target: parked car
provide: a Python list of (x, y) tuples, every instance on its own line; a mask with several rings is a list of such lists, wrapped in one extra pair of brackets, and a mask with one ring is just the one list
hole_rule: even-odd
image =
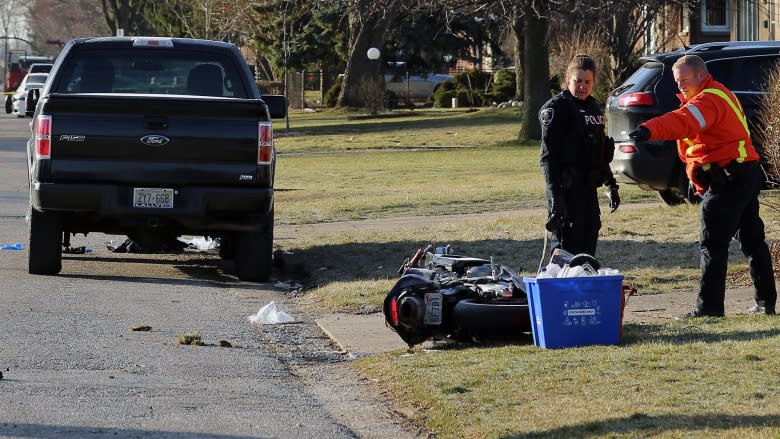
[(403, 73), (387, 73), (385, 76), (386, 88), (396, 94), (399, 100), (408, 100), (410, 101), (427, 99), (443, 81), (454, 79), (451, 75), (432, 73), (420, 75), (415, 75)]
[(28, 68), (28, 73), (49, 73), (53, 67), (53, 63), (33, 63), (35, 64), (31, 64), (29, 70)]
[(25, 117), (26, 112), (25, 105), (27, 94), (30, 89), (39, 88), (43, 88), (49, 73), (29, 73), (24, 78), (15, 92), (12, 94), (7, 95), (5, 105), (6, 113), (15, 115), (18, 117)]
[[(733, 91), (743, 105), (752, 133), (755, 127), (755, 117), (760, 108), (760, 98), (764, 93), (767, 76), (780, 58), (780, 41), (736, 41), (707, 43), (679, 50), (640, 57), (641, 66), (622, 84), (611, 92), (606, 102), (607, 134), (615, 139), (616, 149), (611, 168), (619, 183), (637, 185), (646, 190), (657, 191), (664, 202), (670, 205), (696, 201), (688, 192), (689, 182), (685, 173), (684, 165), (678, 156), (675, 141), (658, 141), (636, 142), (628, 138), (628, 134), (642, 122), (679, 107), (680, 102), (676, 95), (679, 91), (673, 77), (672, 66), (682, 55), (693, 54), (703, 58), (711, 75)], [(760, 153), (761, 148), (752, 137)]]

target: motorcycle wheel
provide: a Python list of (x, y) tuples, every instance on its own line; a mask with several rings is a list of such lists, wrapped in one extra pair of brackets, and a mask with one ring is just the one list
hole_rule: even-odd
[(525, 300), (517, 300), (507, 303), (482, 303), (469, 299), (458, 301), (453, 311), (453, 323), (457, 327), (459, 336), (468, 337), (482, 336), (491, 337), (517, 337), (531, 331), (531, 325), (528, 305)]

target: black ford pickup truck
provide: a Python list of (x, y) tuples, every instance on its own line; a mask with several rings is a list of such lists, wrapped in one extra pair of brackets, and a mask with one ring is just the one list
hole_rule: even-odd
[(28, 143), (28, 169), (30, 189), (29, 246), (28, 271), (33, 274), (58, 274), (61, 269), (61, 256), (72, 235), (93, 232), (126, 235), (140, 246), (152, 248), (182, 235), (219, 237), (221, 257), (234, 260), (237, 278), (249, 281), (267, 281), (271, 268), (273, 244), (275, 155), (271, 117), (285, 117), (286, 103), (283, 96), (260, 96), (250, 70), (238, 49), (232, 44), (203, 40), (153, 37), (108, 37), (71, 40), (62, 50), (43, 89), (29, 93), (26, 114), (33, 117), (31, 138)]

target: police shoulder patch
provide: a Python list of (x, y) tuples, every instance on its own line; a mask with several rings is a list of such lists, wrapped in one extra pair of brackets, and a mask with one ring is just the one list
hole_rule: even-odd
[(550, 124), (553, 120), (554, 114), (554, 109), (551, 107), (547, 107), (549, 108), (545, 108), (540, 111), (539, 116), (541, 123), (545, 125), (546, 126)]

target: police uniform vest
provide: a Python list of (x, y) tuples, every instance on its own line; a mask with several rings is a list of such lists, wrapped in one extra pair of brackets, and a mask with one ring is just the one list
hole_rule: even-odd
[(611, 176), (608, 171), (608, 165), (614, 153), (614, 143), (604, 135), (604, 116), (599, 105), (592, 97), (582, 100), (575, 98), (567, 89), (546, 102), (538, 114), (542, 127), (542, 148), (540, 159), (545, 172), (549, 172), (554, 184), (557, 179), (555, 173), (560, 173), (561, 183), (565, 186), (570, 178), (572, 184), (586, 184), (591, 187), (595, 188), (607, 182)]

